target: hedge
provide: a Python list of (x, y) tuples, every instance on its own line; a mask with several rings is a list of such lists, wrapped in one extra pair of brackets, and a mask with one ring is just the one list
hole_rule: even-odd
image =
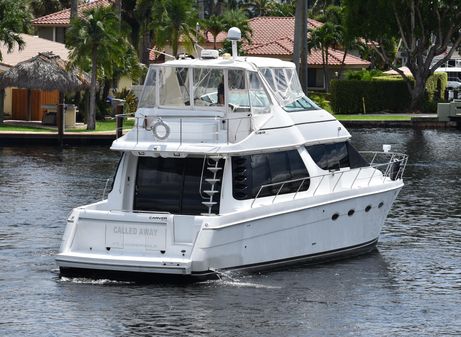
[[(335, 114), (346, 114), (369, 113), (384, 111), (397, 112), (402, 112), (409, 109), (411, 101), (411, 97), (406, 82), (399, 76), (379, 76), (369, 80), (332, 80), (330, 85), (331, 101), (331, 105)], [(434, 102), (443, 100), (444, 95), (447, 84), (447, 75), (444, 73), (436, 73), (430, 77), (426, 83), (427, 97), (427, 102)]]

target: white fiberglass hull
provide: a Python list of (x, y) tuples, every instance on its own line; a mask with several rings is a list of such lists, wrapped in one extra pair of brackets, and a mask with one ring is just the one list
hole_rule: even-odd
[(221, 216), (180, 216), (168, 214), (125, 213), (93, 211), (82, 208), (75, 210), (67, 226), (60, 252), (55, 259), (63, 275), (88, 275), (130, 278), (136, 278), (141, 275), (149, 278), (163, 275), (190, 277), (208, 276), (220, 270), (261, 270), (295, 263), (342, 258), (371, 250), (376, 243), (382, 226), (393, 202), (403, 184), (397, 181), (385, 190), (371, 190), (359, 195), (338, 194), (336, 199), (327, 201), (319, 197), (282, 202)]

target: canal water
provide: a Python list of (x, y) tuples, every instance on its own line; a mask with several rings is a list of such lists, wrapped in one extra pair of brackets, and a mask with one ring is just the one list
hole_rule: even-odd
[(219, 280), (187, 285), (143, 285), (102, 280), (72, 279), (59, 279), (54, 261), (60, 242), (67, 216), (72, 207), (101, 199), (106, 179), (112, 175), (118, 157), (105, 148), (97, 147), (66, 148), (62, 150), (49, 147), (0, 148), (0, 336), (461, 336), (461, 133), (456, 131), (371, 129), (367, 130), (352, 130), (354, 144), (361, 150), (380, 150), (383, 143), (392, 144), (393, 150), (408, 153), (410, 158), (406, 174), (406, 184), (384, 226), (377, 251), (366, 256), (332, 263), (250, 275), (226, 274)]

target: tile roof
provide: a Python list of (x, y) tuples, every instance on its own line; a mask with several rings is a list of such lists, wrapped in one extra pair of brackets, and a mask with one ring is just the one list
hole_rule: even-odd
[[(293, 55), (294, 37), (294, 27), (295, 21), (294, 17), (258, 17), (250, 20), (249, 23), (253, 32), (251, 44), (244, 45), (244, 50), (247, 55), (254, 56), (288, 57)], [(328, 62), (330, 66), (337, 66), (341, 65), (343, 57), (343, 51), (330, 48), (328, 52), (329, 56)], [(345, 64), (351, 66), (361, 66), (365, 67), (370, 65), (370, 62), (347, 53), (345, 60)], [(321, 51), (313, 49), (308, 58), (308, 65), (323, 65)], [(308, 28), (319, 28), (323, 23), (308, 18)]]
[(1, 64), (7, 65), (11, 67), (16, 65), (18, 63), (26, 60), (31, 58), (35, 56), (41, 52), (48, 52), (50, 51), (59, 56), (64, 60), (67, 61), (68, 59), (69, 50), (65, 48), (65, 45), (61, 43), (55, 42), (49, 40), (26, 34), (20, 34), (21, 38), (24, 40), (25, 44), (24, 48), (20, 51), (16, 45), (11, 53), (7, 53), (7, 47), (2, 44), (0, 46), (0, 50), (2, 54), (3, 59)]
[[(68, 26), (70, 23), (70, 8), (63, 10), (40, 17), (32, 20), (32, 26)], [(83, 3), (78, 6), (78, 11), (79, 15), (84, 11), (100, 6), (107, 6), (111, 4), (111, 0), (97, 0), (87, 3)]]

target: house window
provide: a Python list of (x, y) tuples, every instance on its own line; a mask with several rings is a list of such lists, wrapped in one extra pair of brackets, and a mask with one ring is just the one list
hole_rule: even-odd
[(368, 166), (367, 162), (349, 142), (339, 142), (341, 143), (325, 144), (306, 146), (308, 152), (316, 164), (323, 170), (338, 170), (345, 167), (355, 168)]
[[(299, 181), (284, 184), (282, 189), (282, 184), (277, 184), (283, 182), (300, 178), (306, 178), (310, 176), (297, 150), (290, 151), (260, 154), (244, 156), (232, 156), (232, 163), (233, 185), (233, 195), (235, 199), (240, 200), (253, 199), (259, 192), (259, 197), (270, 196), (280, 194), (294, 193), (298, 191), (304, 191), (308, 189), (310, 183), (309, 178), (303, 182)], [(270, 186), (264, 187), (260, 190), (261, 186), (268, 184), (276, 184)]]

